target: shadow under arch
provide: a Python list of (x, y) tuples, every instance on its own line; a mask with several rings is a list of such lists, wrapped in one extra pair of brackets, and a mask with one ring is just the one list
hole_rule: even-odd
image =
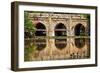
[[(62, 23), (58, 23), (55, 27), (54, 31), (55, 29), (55, 38), (56, 36), (55, 41), (55, 45), (58, 49), (62, 49), (66, 47), (67, 43), (67, 37), (65, 38), (62, 37), (67, 36), (66, 28), (64, 24)], [(59, 38), (58, 39), (58, 37), (59, 37)]]

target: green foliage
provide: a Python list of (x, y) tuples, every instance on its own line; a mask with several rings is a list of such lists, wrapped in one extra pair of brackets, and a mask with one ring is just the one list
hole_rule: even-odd
[(25, 31), (32, 32), (34, 33), (36, 29), (35, 26), (36, 25), (33, 25), (32, 21), (27, 17), (29, 16), (28, 12), (24, 12), (24, 23)]
[(90, 15), (88, 13), (86, 17), (88, 20), (90, 19)]
[[(36, 30), (35, 25), (31, 22), (33, 21), (29, 19), (29, 13), (25, 11), (24, 14), (24, 24), (25, 32), (28, 32), (32, 35), (34, 35), (34, 34)], [(24, 52), (25, 52), (25, 56), (24, 57), (25, 61), (30, 61), (31, 58), (30, 55), (31, 54), (36, 50), (36, 45), (35, 44), (31, 42), (32, 43), (29, 43), (28, 47), (25, 47)], [(32, 33), (33, 34), (31, 34), (31, 33)]]
[(90, 14), (82, 14), (82, 16), (83, 16), (89, 20), (90, 18)]
[(86, 18), (87, 18), (88, 21), (87, 30), (85, 34), (89, 36), (90, 34), (90, 14), (81, 14)]

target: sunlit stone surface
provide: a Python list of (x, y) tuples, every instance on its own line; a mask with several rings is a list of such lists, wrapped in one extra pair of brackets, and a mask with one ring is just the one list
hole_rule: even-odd
[[(28, 12), (29, 14), (29, 19), (32, 20), (34, 26), (35, 25), (36, 25), (38, 29), (35, 34), (36, 38), (30, 39), (32, 40), (27, 40), (27, 38), (25, 38), (25, 49), (29, 47), (34, 45), (35, 43), (36, 48), (34, 52), (29, 53), (30, 58), (29, 61), (35, 61), (52, 60), (58, 60), (75, 59), (81, 59), (90, 58), (90, 40), (88, 32), (89, 32), (88, 30), (90, 26), (89, 27), (89, 22), (87, 18), (84, 15), (80, 14), (71, 14), (55, 13), (50, 13), (34, 12)], [(38, 35), (38, 37), (42, 36), (47, 37), (45, 36), (54, 37), (52, 36), (61, 37), (59, 38), (48, 38), (48, 37), (41, 40), (42, 39), (36, 39)], [(74, 37), (76, 36), (85, 36), (85, 38), (83, 37), (82, 39), (81, 37), (79, 38)], [(80, 24), (80, 26), (76, 26), (78, 25)], [(40, 28), (38, 28), (38, 27), (42, 27)], [(26, 59), (25, 61), (27, 61)]]

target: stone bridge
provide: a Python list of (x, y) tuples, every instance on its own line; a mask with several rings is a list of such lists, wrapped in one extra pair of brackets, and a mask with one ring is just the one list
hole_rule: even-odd
[[(89, 34), (88, 33), (89, 29), (90, 25), (89, 27), (89, 22), (87, 18), (84, 15), (80, 14), (74, 14), (60, 13), (46, 12), (48, 13), (44, 12), (29, 12), (29, 19), (32, 20), (34, 26), (35, 25), (37, 29), (37, 30), (35, 34), (38, 37), (44, 35), (42, 36), (56, 37), (54, 38), (46, 38), (42, 40), (35, 40), (37, 41), (41, 41), (40, 43), (36, 42), (39, 50), (38, 50), (30, 55), (32, 55), (31, 61), (32, 60), (52, 60), (56, 59), (54, 60), (65, 59), (80, 59), (89, 58), (90, 56), (90, 39), (88, 38)], [(83, 38), (79, 36), (85, 36)], [(63, 37), (61, 38), (55, 38), (57, 37)], [(81, 38), (76, 37), (78, 36)], [(34, 56), (38, 55), (37, 56), (37, 57)]]

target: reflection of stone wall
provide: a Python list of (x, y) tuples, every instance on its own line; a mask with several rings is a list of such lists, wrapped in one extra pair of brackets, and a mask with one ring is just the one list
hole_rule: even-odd
[[(46, 27), (47, 32), (47, 36), (55, 36), (54, 30), (56, 25), (59, 23), (62, 23), (66, 26), (67, 30), (66, 28), (67, 32), (67, 36), (74, 36), (74, 29), (76, 25), (80, 23), (86, 28), (88, 24), (87, 21), (87, 19), (83, 16), (79, 14), (62, 14), (46, 13), (31, 13), (30, 12), (29, 17), (33, 22), (34, 25), (35, 23), (35, 25), (39, 22), (44, 24)], [(55, 39), (47, 39), (47, 45), (45, 49), (41, 51), (37, 51), (31, 55), (33, 55), (32, 58), (32, 60), (42, 60), (57, 59), (64, 59), (79, 58), (87, 58), (87, 57), (89, 53), (89, 45), (86, 44), (89, 44), (89, 40), (88, 42), (87, 40), (84, 47), (80, 49), (75, 46), (74, 42), (74, 38), (67, 38), (67, 45), (64, 49), (60, 50), (56, 48), (55, 43)], [(34, 55), (39, 55), (37, 56), (39, 57), (34, 58)]]

